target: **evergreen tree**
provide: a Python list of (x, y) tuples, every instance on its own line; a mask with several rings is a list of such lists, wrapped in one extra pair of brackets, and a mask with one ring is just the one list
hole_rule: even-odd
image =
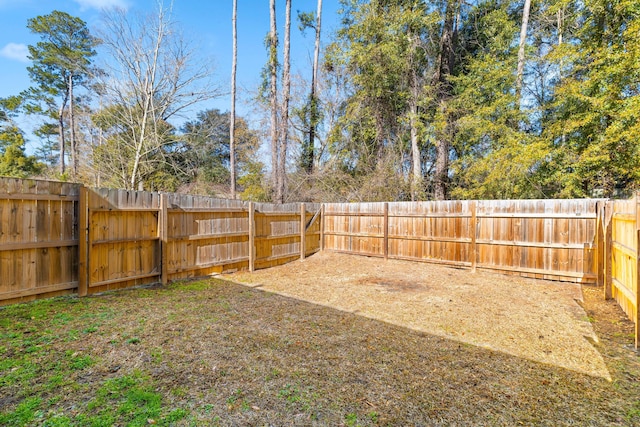
[(10, 124), (0, 127), (0, 176), (5, 176), (21, 178), (27, 178), (38, 174), (42, 170), (43, 165), (37, 161), (36, 157), (26, 155), (25, 150), (25, 141), (22, 131), (12, 124)]
[(454, 148), (457, 156), (453, 164), (453, 182), (451, 196), (457, 198), (516, 198), (545, 197), (537, 177), (539, 165), (549, 153), (549, 147), (540, 138), (528, 131), (526, 114), (520, 110), (520, 92), (518, 80), (521, 74), (513, 72), (516, 57), (520, 58), (520, 49), (514, 45), (518, 32), (518, 22), (509, 12), (510, 3), (489, 1), (481, 3), (469, 13), (462, 32), (466, 46), (474, 46), (473, 50), (467, 51), (467, 57), (459, 74), (451, 80), (455, 87), (455, 96), (451, 103), (454, 109), (456, 133)]
[(89, 69), (92, 57), (96, 54), (95, 49), (99, 41), (91, 36), (85, 22), (64, 12), (54, 11), (50, 14), (29, 19), (27, 26), (31, 32), (40, 36), (41, 40), (34, 46), (29, 46), (29, 58), (33, 63), (28, 69), (31, 80), (36, 84), (24, 94), (33, 102), (28, 111), (42, 113), (57, 120), (58, 126), (60, 158), (59, 165), (61, 174), (65, 173), (65, 111), (69, 122), (70, 144), (73, 176), (76, 176), (78, 168), (78, 151), (75, 124), (74, 97), (74, 88), (86, 83), (89, 77)]
[[(376, 0), (369, 2), (344, 1), (344, 25), (338, 32), (338, 40), (328, 47), (327, 67), (335, 73), (345, 73), (347, 97), (341, 117), (330, 133), (330, 150), (343, 170), (358, 180), (365, 176), (371, 176), (370, 182), (376, 182), (372, 175), (385, 173), (382, 183), (396, 182), (394, 197), (424, 197), (423, 171), (433, 159), (423, 159), (425, 153), (431, 153), (427, 144), (434, 126), (434, 106), (436, 93), (430, 85), (435, 69), (435, 59), (440, 49), (438, 39), (432, 36), (439, 31), (440, 11), (421, 1), (394, 1)], [(411, 170), (412, 178), (406, 179), (405, 170)], [(378, 192), (368, 190), (369, 196)]]
[(317, 127), (320, 120), (319, 101), (317, 94), (318, 75), (319, 65), (321, 25), (322, 17), (322, 0), (317, 0), (317, 13), (298, 13), (298, 17), (300, 24), (300, 30), (304, 33), (305, 29), (312, 28), (315, 33), (314, 53), (313, 60), (309, 99), (303, 110), (302, 118), (308, 131), (308, 135), (304, 140), (302, 146), (300, 164), (303, 170), (310, 175), (313, 171), (314, 165), (315, 138), (316, 140)]
[[(587, 0), (584, 4), (576, 21), (577, 30), (570, 42), (557, 46), (551, 56), (563, 74), (549, 107), (551, 114), (545, 135), (555, 146), (553, 170), (554, 180), (559, 183), (558, 194), (562, 196), (589, 196), (596, 190), (608, 197), (640, 188), (640, 151), (638, 141), (640, 126), (638, 115), (640, 106), (640, 3), (632, 0), (609, 1), (599, 0)], [(570, 7), (569, 1), (562, 1), (559, 7)]]

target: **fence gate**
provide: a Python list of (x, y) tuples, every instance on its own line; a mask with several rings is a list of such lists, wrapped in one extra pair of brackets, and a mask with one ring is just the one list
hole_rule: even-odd
[(160, 223), (161, 219), (160, 195), (156, 193), (141, 192), (122, 190), (100, 189), (93, 190), (82, 188), (80, 194), (80, 263), (79, 292), (81, 296), (105, 291), (152, 283), (160, 281), (161, 271), (161, 246)]

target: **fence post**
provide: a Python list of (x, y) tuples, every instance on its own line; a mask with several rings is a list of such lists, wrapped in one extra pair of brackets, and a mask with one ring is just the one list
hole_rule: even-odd
[(301, 203), (300, 206), (300, 259), (303, 260), (305, 259), (306, 241), (306, 210), (305, 203)]
[(383, 244), (383, 249), (384, 259), (387, 260), (388, 258), (388, 240), (389, 232), (388, 210), (388, 204), (386, 201), (384, 204), (384, 214), (383, 227), (384, 231)]
[(613, 215), (614, 203), (611, 201), (606, 201), (604, 209), (605, 234), (604, 249), (604, 261), (605, 265), (604, 284), (604, 293), (605, 299), (612, 299), (612, 272), (612, 265), (613, 261), (612, 256), (612, 237)]
[(636, 194), (636, 280), (635, 309), (635, 315), (633, 320), (635, 323), (635, 346), (637, 351), (640, 341), (640, 198), (638, 194)]
[(596, 261), (597, 285), (604, 288), (605, 284), (605, 273), (604, 234), (605, 236), (604, 227), (604, 202), (599, 200), (596, 204), (597, 219), (596, 220)]
[(470, 201), (471, 215), (470, 231), (471, 243), (471, 264), (472, 272), (476, 273), (477, 269), (477, 206), (475, 201)]
[[(633, 301), (635, 305), (635, 316), (633, 320), (635, 324), (635, 349), (637, 350), (639, 346), (640, 342), (640, 280), (639, 276), (640, 268), (640, 229), (636, 229), (636, 267), (636, 284), (635, 301)], [(638, 223), (636, 223), (636, 228), (638, 228)]]
[(78, 255), (79, 259), (78, 268), (78, 296), (86, 296), (88, 293), (88, 278), (89, 262), (88, 239), (88, 190), (82, 184), (79, 189), (79, 206), (78, 204), (79, 216), (78, 232), (79, 244)]
[(255, 259), (255, 207), (254, 202), (249, 202), (249, 219), (248, 217), (249, 225), (249, 239), (248, 243), (249, 247), (249, 271), (252, 272), (254, 271)]
[(325, 205), (323, 204), (321, 205), (320, 222), (320, 251), (324, 251), (324, 234), (325, 226), (324, 222), (325, 220)]
[(168, 256), (168, 223), (167, 200), (167, 194), (162, 193), (160, 196), (160, 205), (158, 230), (160, 239), (160, 253), (161, 275), (160, 279), (162, 285), (166, 285), (168, 282), (168, 266), (167, 262)]

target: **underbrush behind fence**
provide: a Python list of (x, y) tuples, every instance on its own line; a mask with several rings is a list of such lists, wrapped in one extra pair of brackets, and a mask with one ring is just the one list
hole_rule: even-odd
[(640, 226), (638, 200), (608, 201), (604, 199), (465, 201), (323, 204), (295, 203), (281, 205), (218, 199), (210, 197), (107, 189), (90, 189), (81, 185), (46, 181), (0, 178), (0, 305), (73, 292), (86, 295), (104, 291), (242, 269), (262, 269), (303, 258), (323, 249), (353, 254), (445, 264), (464, 268), (489, 270), (541, 279), (595, 283), (604, 286), (606, 298), (615, 298), (636, 325), (636, 343), (640, 337), (638, 330), (638, 278)]

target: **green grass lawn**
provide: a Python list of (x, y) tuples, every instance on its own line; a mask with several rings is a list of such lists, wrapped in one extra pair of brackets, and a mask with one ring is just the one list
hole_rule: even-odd
[(66, 297), (0, 308), (0, 426), (225, 425), (331, 425), (358, 426), (399, 425), (640, 425), (640, 367), (638, 354), (630, 348), (630, 323), (623, 320), (615, 303), (602, 301), (593, 289), (585, 293), (585, 307), (601, 340), (598, 345), (614, 381), (592, 377), (418, 332), (227, 282), (213, 279), (158, 288), (127, 290), (88, 298)]

